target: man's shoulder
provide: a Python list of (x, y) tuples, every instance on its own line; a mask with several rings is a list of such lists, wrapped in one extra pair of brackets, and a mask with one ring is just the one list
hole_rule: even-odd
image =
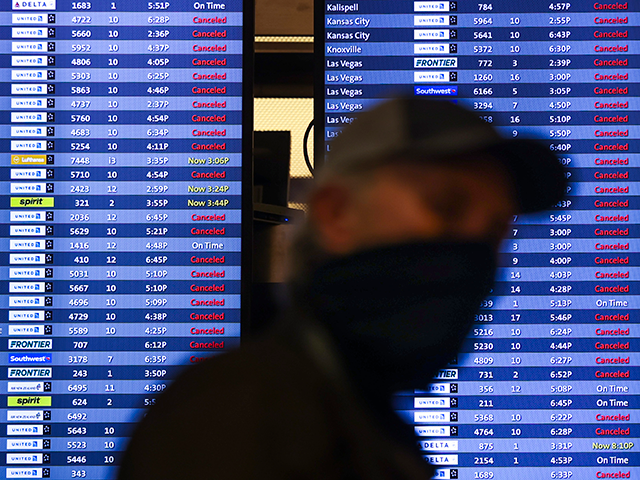
[(246, 343), (241, 349), (206, 360), (188, 369), (170, 386), (140, 424), (123, 459), (119, 480), (163, 480), (187, 478), (244, 480), (248, 479), (277, 480), (292, 478), (311, 480), (393, 478), (429, 478), (426, 468), (387, 438), (371, 416), (365, 413), (359, 399), (332, 372), (323, 361), (323, 349), (316, 348), (302, 336), (284, 334), (280, 331)]
[(337, 433), (335, 423), (330, 420), (339, 400), (330, 384), (304, 353), (287, 339), (277, 335), (269, 335), (245, 345), (239, 350), (208, 359), (184, 371), (158, 400), (137, 428), (123, 463), (124, 478), (172, 478), (179, 464), (185, 465), (183, 473), (203, 473), (210, 461), (218, 467), (219, 478), (249, 478), (260, 473), (260, 463), (270, 468), (284, 456), (290, 464), (296, 458), (303, 465), (318, 463)]

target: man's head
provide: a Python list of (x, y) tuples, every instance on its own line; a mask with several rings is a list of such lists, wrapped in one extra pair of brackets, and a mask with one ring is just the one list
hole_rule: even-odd
[(393, 244), (423, 241), (488, 242), (496, 248), (517, 209), (517, 204), (513, 182), (503, 166), (491, 157), (474, 157), (451, 163), (421, 163), (400, 158), (393, 162), (378, 165), (358, 176), (337, 176), (323, 181), (314, 192), (310, 199), (309, 219), (323, 248), (331, 255), (344, 255), (366, 249)]
[(545, 209), (561, 199), (565, 182), (562, 167), (548, 149), (536, 142), (506, 140), (474, 114), (449, 103), (412, 98), (391, 100), (363, 113), (332, 142), (326, 165), (318, 176), (309, 201), (309, 216), (293, 248), (295, 270), (291, 282), (294, 304), (321, 322), (336, 343), (353, 381), (365, 392), (368, 399), (379, 398), (385, 405), (391, 392), (424, 386), (461, 346), (482, 298), (489, 292), (495, 276), (497, 246), (514, 214)]
[(472, 113), (450, 103), (412, 98), (402, 98), (385, 102), (362, 114), (333, 141), (327, 161), (310, 196), (308, 224), (302, 230), (295, 252), (298, 273), (311, 270), (329, 258), (383, 246), (421, 241), (490, 243), (495, 250), (514, 214), (549, 208), (562, 197), (565, 181), (562, 168), (554, 155), (540, 143), (526, 140), (505, 140), (498, 135), (495, 129)]

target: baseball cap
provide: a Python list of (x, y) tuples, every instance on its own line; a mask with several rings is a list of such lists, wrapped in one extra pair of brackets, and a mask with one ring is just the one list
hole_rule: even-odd
[(321, 176), (364, 170), (405, 158), (414, 161), (451, 163), (478, 153), (488, 154), (504, 165), (514, 181), (521, 213), (530, 213), (550, 208), (562, 199), (566, 191), (567, 183), (565, 171), (558, 158), (546, 145), (534, 139), (504, 138), (487, 122), (479, 118), (478, 114), (465, 109), (451, 102), (415, 97), (400, 97), (381, 102), (371, 109), (358, 113), (357, 118), (332, 140), (326, 163), (322, 168)]

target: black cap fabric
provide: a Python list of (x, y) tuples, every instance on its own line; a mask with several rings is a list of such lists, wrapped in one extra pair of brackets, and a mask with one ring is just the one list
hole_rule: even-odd
[(327, 162), (323, 167), (323, 176), (367, 169), (403, 158), (428, 162), (455, 161), (456, 157), (464, 158), (476, 153), (488, 153), (504, 164), (514, 180), (522, 214), (548, 209), (561, 200), (565, 193), (567, 184), (564, 168), (555, 154), (544, 144), (532, 139), (505, 139), (490, 124), (480, 119), (476, 113), (464, 109), (450, 102), (414, 97), (401, 97), (382, 102), (373, 108), (363, 112), (331, 142)]

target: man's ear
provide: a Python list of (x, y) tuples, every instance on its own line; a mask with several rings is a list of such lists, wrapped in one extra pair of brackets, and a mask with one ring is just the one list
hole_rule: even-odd
[(320, 237), (317, 241), (327, 252), (337, 254), (345, 254), (351, 251), (354, 242), (355, 224), (355, 209), (354, 193), (347, 186), (338, 184), (328, 184), (317, 189), (309, 200), (309, 219)]

